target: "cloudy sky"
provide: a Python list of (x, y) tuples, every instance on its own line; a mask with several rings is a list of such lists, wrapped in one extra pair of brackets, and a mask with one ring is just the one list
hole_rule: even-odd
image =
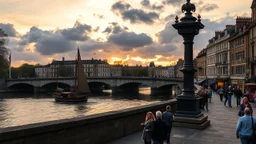
[[(154, 61), (158, 65), (169, 65), (173, 63), (183, 56), (184, 51), (182, 42), (182, 38), (178, 35), (176, 30), (172, 26), (175, 14), (182, 18), (181, 6), (187, 0), (124, 0), (120, 1), (116, 0), (23, 0), (0, 0), (0, 29), (3, 29), (10, 37), (10, 41), (7, 47), (12, 50), (12, 66), (18, 66), (25, 62), (33, 64), (39, 63), (44, 64), (50, 63), (54, 59), (59, 60), (63, 57), (70, 60), (75, 59), (76, 49), (79, 46), (81, 50), (83, 59), (107, 59), (109, 63), (120, 60), (126, 61), (130, 65), (140, 64), (147, 65), (149, 61)], [(196, 4), (197, 10), (194, 14), (196, 17), (199, 13), (202, 17), (202, 23), (206, 26), (195, 39), (194, 52), (194, 56), (207, 45), (209, 39), (214, 36), (214, 30), (223, 30), (226, 24), (235, 24), (235, 17), (240, 16), (250, 17), (251, 13), (250, 7), (252, 0), (243, 0), (242, 4), (240, 0), (232, 0), (232, 5), (230, 0), (191, 0), (191, 2)]]

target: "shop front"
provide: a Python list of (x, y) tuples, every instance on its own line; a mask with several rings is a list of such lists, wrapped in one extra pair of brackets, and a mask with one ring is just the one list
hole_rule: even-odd
[(236, 87), (239, 87), (242, 91), (243, 92), (244, 92), (244, 88), (245, 80), (243, 79), (232, 79), (231, 82), (232, 85)]

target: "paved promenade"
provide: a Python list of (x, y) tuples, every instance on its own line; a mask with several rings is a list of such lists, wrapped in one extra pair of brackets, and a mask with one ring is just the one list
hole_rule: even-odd
[[(217, 94), (213, 95), (212, 103), (209, 103), (209, 111), (203, 111), (204, 114), (208, 116), (211, 121), (211, 126), (206, 129), (202, 131), (198, 130), (182, 128), (174, 127), (173, 128), (171, 135), (171, 143), (174, 144), (239, 144), (240, 142), (236, 137), (235, 132), (236, 126), (238, 119), (239, 118), (237, 114), (238, 114), (239, 108), (237, 108), (235, 103), (236, 101), (235, 97), (232, 97), (232, 103), (233, 108), (225, 107), (222, 101), (221, 103)], [(143, 144), (143, 142), (141, 138), (142, 131), (130, 135), (109, 143), (107, 144)], [(256, 115), (255, 108), (254, 109), (254, 116)]]

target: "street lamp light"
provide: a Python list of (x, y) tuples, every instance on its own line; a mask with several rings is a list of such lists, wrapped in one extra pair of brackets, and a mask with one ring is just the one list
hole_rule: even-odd
[(194, 86), (194, 75), (196, 71), (194, 67), (193, 60), (193, 47), (194, 41), (193, 43), (194, 38), (199, 32), (199, 30), (204, 28), (204, 26), (201, 22), (201, 17), (202, 16), (198, 15), (198, 19), (192, 16), (192, 12), (196, 12), (196, 8), (194, 4), (190, 3), (190, 0), (187, 0), (187, 3), (183, 5), (181, 9), (184, 14), (185, 11), (185, 16), (179, 20), (178, 16), (175, 17), (175, 24), (173, 24), (173, 26), (183, 38), (184, 40), (184, 61), (183, 66), (181, 70), (183, 72), (184, 76), (184, 81), (183, 86), (184, 88), (181, 95), (177, 97), (178, 102), (177, 111), (175, 115), (175, 121), (174, 125), (184, 127), (186, 127), (198, 129), (203, 129), (207, 127), (210, 123), (207, 116), (204, 116), (201, 112), (199, 105), (200, 98), (196, 96), (195, 97)]

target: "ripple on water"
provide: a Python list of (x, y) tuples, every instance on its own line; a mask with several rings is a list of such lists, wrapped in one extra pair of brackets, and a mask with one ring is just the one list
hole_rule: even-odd
[(150, 101), (135, 99), (131, 100), (127, 99), (113, 99), (101, 97), (96, 98), (89, 98), (88, 103), (74, 104), (69, 104), (57, 103), (51, 98), (8, 98), (0, 100), (0, 128), (29, 124), (34, 123), (50, 121), (55, 120), (79, 117), (102, 113), (112, 111), (116, 111), (128, 108), (145, 105), (153, 103), (158, 102), (158, 100)]

